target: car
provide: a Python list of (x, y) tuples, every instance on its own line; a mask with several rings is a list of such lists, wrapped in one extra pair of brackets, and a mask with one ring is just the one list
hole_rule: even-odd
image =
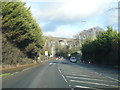
[(55, 60), (58, 60), (60, 58), (56, 57)]
[(70, 62), (77, 62), (77, 61), (76, 57), (71, 57), (70, 60)]

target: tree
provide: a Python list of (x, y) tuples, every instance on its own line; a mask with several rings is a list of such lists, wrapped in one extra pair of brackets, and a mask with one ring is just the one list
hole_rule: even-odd
[(29, 8), (25, 7), (25, 3), (23, 2), (2, 2), (2, 32), (7, 39), (9, 41), (14, 44), (14, 46), (18, 47), (19, 49), (28, 55), (28, 57), (34, 57), (38, 52), (44, 45), (44, 38), (42, 34), (42, 30), (41, 29), (33, 17), (30, 11), (30, 6)]
[(115, 50), (117, 50), (117, 41), (119, 40), (119, 36), (117, 32), (115, 30), (114, 31), (112, 27), (108, 26), (107, 29), (109, 30), (105, 31), (104, 31), (98, 34), (96, 39), (93, 41), (92, 41), (88, 39), (87, 38), (81, 49), (82, 51), (82, 59), (87, 61), (89, 60), (95, 63), (107, 64), (111, 65), (113, 64), (117, 64), (118, 61), (116, 57), (117, 57), (117, 53), (115, 53)]

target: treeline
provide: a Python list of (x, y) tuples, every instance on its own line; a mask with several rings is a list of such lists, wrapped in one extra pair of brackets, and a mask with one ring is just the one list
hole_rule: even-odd
[[(44, 37), (43, 37), (41, 29), (38, 24), (37, 24), (30, 11), (30, 6), (29, 8), (27, 7), (26, 6), (24, 2), (2, 2), (2, 30), (3, 38), (5, 38), (6, 42), (10, 42), (14, 47), (18, 48), (21, 52), (25, 54), (25, 56), (32, 59), (37, 56), (39, 52), (42, 48), (44, 44)], [(10, 50), (5, 49), (10, 46), (6, 45), (8, 46), (4, 47), (3, 48), (3, 52), (4, 50), (3, 55), (3, 63), (7, 62), (8, 60), (12, 62), (12, 57), (7, 59), (6, 60), (7, 55), (5, 55), (6, 53), (10, 51)], [(5, 40), (3, 43), (3, 46), (5, 45)], [(13, 64), (9, 62), (8, 64)], [(15, 51), (14, 53), (16, 53)]]
[(59, 56), (61, 56), (67, 59), (70, 59), (70, 57), (76, 57), (77, 59), (81, 57), (82, 56), (78, 53), (79, 47), (73, 47), (71, 49), (69, 45), (68, 45), (63, 47), (57, 46), (56, 49), (56, 54), (54, 55)]
[(107, 29), (107, 31), (104, 31), (98, 34), (95, 40), (94, 39), (90, 37), (86, 38), (86, 39), (83, 45), (82, 46), (81, 50), (82, 52), (82, 62), (83, 60), (86, 62), (92, 61), (90, 62), (93, 63), (108, 65), (112, 65), (114, 66), (118, 65), (119, 57), (120, 55), (118, 55), (120, 52), (120, 33), (118, 33), (114, 30), (113, 29), (113, 28), (108, 26)]

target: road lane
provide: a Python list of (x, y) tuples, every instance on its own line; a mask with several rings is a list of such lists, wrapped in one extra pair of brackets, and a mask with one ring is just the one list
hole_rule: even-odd
[[(119, 84), (119, 81), (112, 79), (100, 73), (99, 72), (99, 71), (96, 71), (92, 69), (96, 68), (96, 66), (92, 66), (92, 68), (88, 68), (91, 66), (87, 65), (86, 66), (83, 64), (78, 64), (80, 65), (73, 63), (71, 63), (66, 61), (66, 63), (69, 63), (67, 64), (59, 64), (59, 66), (66, 79), (71, 87), (76, 88), (74, 87), (81, 88), (89, 88), (94, 89), (103, 88), (101, 89), (106, 88), (114, 88), (119, 89), (120, 87), (118, 84)], [(97, 67), (100, 70), (102, 70), (103, 69), (107, 74), (107, 70), (99, 67), (99, 68)], [(116, 74), (114, 77), (117, 76)]]
[(61, 75), (58, 70), (57, 65), (58, 64), (52, 64), (46, 63), (44, 64), (39, 66), (31, 69), (29, 70), (24, 71), (16, 74), (17, 75), (12, 75), (4, 79), (3, 80), (3, 88), (69, 88), (68, 84), (66, 83)]
[(78, 63), (75, 64), (79, 66), (80, 66), (84, 68), (84, 67), (87, 68), (87, 69), (93, 71), (91, 72), (96, 72), (98, 74), (104, 75), (104, 76), (115, 80), (118, 81), (118, 78), (120, 74), (120, 71), (117, 70), (112, 68), (109, 66), (109, 67), (104, 65), (100, 65), (86, 64), (82, 63), (78, 62)]
[[(70, 62), (66, 60), (57, 61), (59, 60), (52, 60), (54, 61), (47, 62), (30, 69), (10, 76), (3, 79), (3, 87), (6, 88), (70, 88), (73, 90), (76, 88), (88, 88), (92, 90), (95, 89), (112, 88), (116, 88), (120, 87), (118, 84), (119, 81), (109, 78), (106, 73), (107, 73), (107, 70), (103, 68), (99, 67), (95, 68), (97, 67), (93, 65), (87, 65), (80, 63), (81, 64), (73, 63)], [(96, 70), (104, 70), (104, 72), (100, 73)], [(114, 72), (113, 76), (116, 78), (117, 75)], [(105, 71), (106, 71), (105, 75), (103, 75)]]

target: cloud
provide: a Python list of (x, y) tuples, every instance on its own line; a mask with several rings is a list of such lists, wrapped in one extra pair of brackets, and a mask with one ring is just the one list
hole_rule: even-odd
[(118, 3), (114, 3), (112, 7), (111, 6), (105, 14), (106, 16), (106, 21), (107, 25), (111, 26), (115, 29), (118, 29)]
[[(37, 0), (31, 1), (31, 0), (29, 1), (25, 1), (27, 2), (27, 6), (31, 6), (31, 10), (32, 14), (37, 21), (40, 26), (42, 29), (45, 35), (51, 35), (61, 37), (73, 37), (71, 36), (78, 32), (76, 31), (75, 32), (72, 28), (71, 30), (71, 24), (76, 30), (80, 30), (81, 29), (77, 28), (76, 29), (76, 25), (81, 25), (78, 23), (84, 23), (81, 21), (86, 21), (89, 23), (85, 24), (86, 26), (83, 25), (81, 28), (84, 29), (85, 28), (94, 26), (100, 24), (101, 26), (103, 20), (102, 19), (106, 19), (107, 20), (105, 25), (108, 24), (112, 25), (116, 23), (115, 20), (117, 19), (114, 19), (111, 13), (113, 13), (114, 12), (108, 12), (110, 13), (106, 15), (106, 18), (101, 18), (101, 22), (101, 24), (96, 22), (92, 23), (92, 20), (88, 21), (87, 21), (89, 18), (93, 18), (103, 14), (110, 8), (113, 8), (113, 3), (116, 3), (120, 0), (45, 0), (35, 1)], [(117, 15), (116, 14), (116, 13), (113, 14)]]
[(55, 31), (55, 30), (57, 26), (55, 24), (49, 23), (41, 23), (40, 25), (43, 31), (43, 32), (54, 31)]
[[(53, 0), (55, 2), (43, 2), (41, 1), (43, 0), (39, 0), (42, 2), (37, 2), (34, 4), (32, 1), (32, 3), (28, 3), (29, 5), (32, 4), (31, 10), (33, 15), (38, 22), (39, 19), (40, 23), (43, 22), (48, 22), (48, 21), (52, 23), (60, 25), (65, 24), (70, 24), (74, 23), (79, 22), (86, 19), (87, 18), (94, 17), (100, 14), (105, 12), (111, 5), (111, 3), (119, 1), (117, 0), (71, 0), (67, 1), (67, 0), (64, 2), (57, 2), (60, 0)], [(43, 3), (39, 5), (36, 5), (36, 3)], [(51, 0), (49, 0), (51, 1), (53, 1)], [(62, 1), (64, 0), (61, 0)]]
[(111, 14), (109, 14), (110, 19), (109, 17), (108, 20), (108, 21), (110, 25), (113, 24), (118, 24), (118, 11), (117, 10), (115, 11)]
[(69, 38), (67, 37), (71, 38), (73, 37), (73, 34), (74, 36), (77, 32), (78, 31), (74, 31), (76, 30), (72, 28), (72, 26), (66, 25), (62, 25), (58, 27), (57, 27), (55, 31), (44, 32), (46, 33), (43, 34), (47, 36), (51, 35), (50, 36), (60, 37)]
[[(85, 18), (92, 17), (101, 13), (108, 9), (111, 2), (119, 1), (117, 0), (71, 0), (64, 2), (57, 2), (59, 0), (55, 0), (53, 1), (57, 1), (56, 2), (52, 2), (52, 4), (51, 6), (51, 2), (46, 2), (38, 8), (39, 7), (35, 8), (31, 8), (32, 12), (35, 17), (36, 18), (40, 18), (52, 20), (64, 20), (62, 21), (67, 20), (72, 20), (80, 18)], [(44, 11), (43, 9), (44, 7)]]
[(59, 19), (63, 18), (64, 20), (64, 17), (71, 20), (73, 19), (80, 18), (84, 18), (88, 17), (93, 16), (101, 12), (102, 10), (103, 12), (103, 10), (107, 5), (106, 6), (104, 1), (104, 3), (99, 1), (101, 1), (102, 0), (97, 1), (99, 0), (88, 0), (90, 1), (86, 0), (81, 0), (83, 1), (79, 0), (71, 0), (70, 2), (63, 4), (63, 6), (58, 9), (54, 18), (57, 19), (55, 18), (62, 17)]

